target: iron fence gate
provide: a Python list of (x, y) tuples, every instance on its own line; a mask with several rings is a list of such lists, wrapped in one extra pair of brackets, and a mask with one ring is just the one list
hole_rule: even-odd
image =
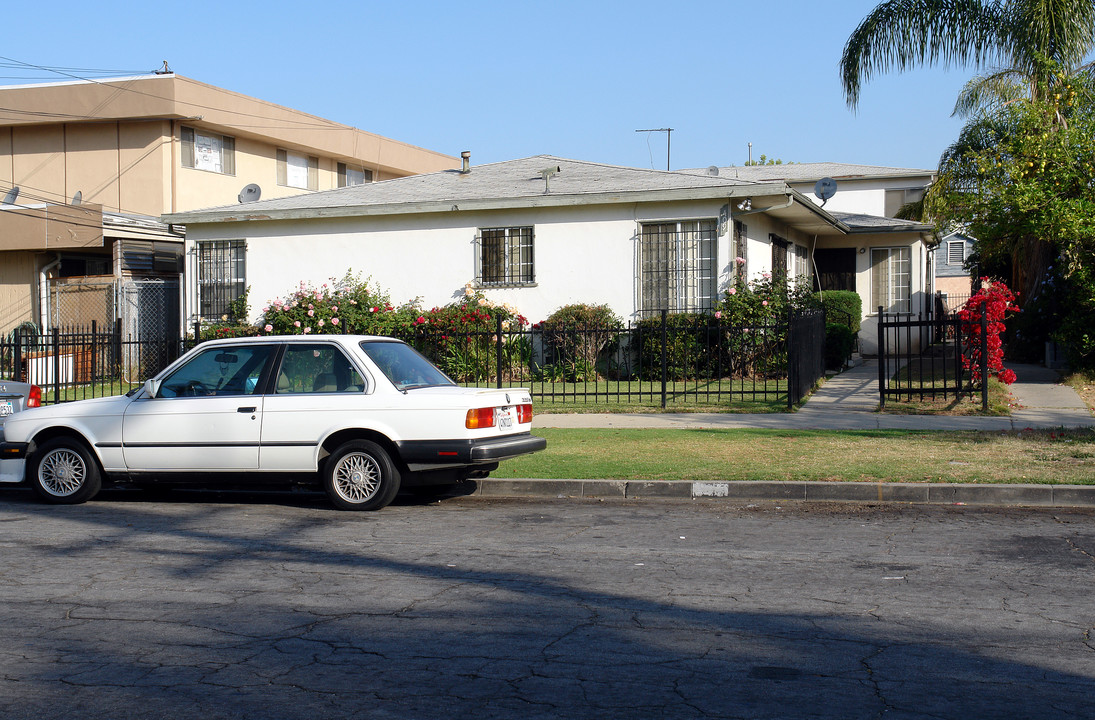
[[(887, 398), (909, 401), (947, 400), (980, 394), (983, 411), (988, 409), (988, 388), (987, 317), (981, 313), (979, 332), (972, 332), (971, 323), (960, 319), (957, 314), (888, 314), (880, 306), (878, 316), (879, 379), (878, 383), (880, 403), (884, 408)], [(979, 372), (970, 372), (970, 357), (979, 357)], [(971, 347), (969, 342), (979, 342), (979, 347)]]

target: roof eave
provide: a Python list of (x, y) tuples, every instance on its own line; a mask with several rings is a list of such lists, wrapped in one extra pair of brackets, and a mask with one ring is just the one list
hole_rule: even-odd
[(757, 196), (757, 184), (708, 187), (570, 194), (549, 193), (511, 198), (457, 199), (331, 207), (268, 209), (248, 212), (247, 204), (241, 204), (238, 208), (165, 214), (161, 218), (164, 222), (194, 224), (220, 222), (239, 222), (361, 217), (534, 208), (567, 207), (620, 204), (639, 202), (668, 202)]

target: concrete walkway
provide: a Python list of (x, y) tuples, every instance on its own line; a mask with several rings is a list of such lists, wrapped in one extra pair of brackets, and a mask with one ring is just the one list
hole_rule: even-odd
[(878, 412), (878, 361), (869, 360), (827, 380), (797, 412), (764, 414), (703, 413), (631, 414), (539, 414), (534, 417), (534, 426), (541, 428), (744, 428), (803, 429), (1016, 430), (1030, 428), (1095, 427), (1095, 418), (1073, 389), (1057, 383), (1058, 376), (1055, 371), (1032, 365), (1009, 365), (1017, 374), (1017, 381), (1009, 388), (1019, 406), (1010, 417), (919, 415), (903, 415)]

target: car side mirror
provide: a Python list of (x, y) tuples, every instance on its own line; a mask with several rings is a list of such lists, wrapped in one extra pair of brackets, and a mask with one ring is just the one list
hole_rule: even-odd
[(145, 393), (149, 398), (153, 398), (157, 397), (161, 384), (160, 380), (150, 379), (144, 383), (143, 389)]

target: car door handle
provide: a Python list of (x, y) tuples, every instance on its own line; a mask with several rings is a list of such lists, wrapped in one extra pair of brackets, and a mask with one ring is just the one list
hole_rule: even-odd
[(238, 413), (253, 413), (257, 410), (257, 406), (251, 406), (249, 407), (239, 407), (237, 410)]

